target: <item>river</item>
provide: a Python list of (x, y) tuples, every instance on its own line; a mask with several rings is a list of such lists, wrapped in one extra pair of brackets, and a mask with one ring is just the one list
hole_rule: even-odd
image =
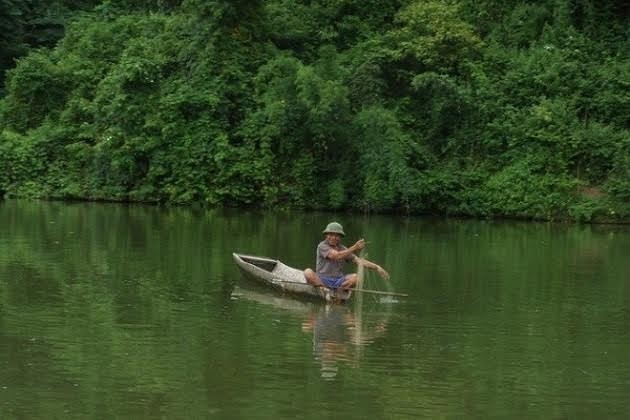
[[(276, 211), (213, 210), (96, 203), (77, 203), (7, 200), (0, 202), (0, 418), (159, 418), (178, 419), (201, 418), (467, 418), (623, 418), (630, 408), (630, 227), (374, 216)], [(392, 276), (388, 284), (369, 271), (363, 288), (407, 293), (407, 298), (365, 294), (340, 307), (275, 294), (242, 279), (230, 256), (234, 251), (277, 258), (294, 267), (314, 266), (315, 249), (325, 225), (332, 219), (343, 223), (349, 244), (360, 237), (367, 239), (366, 257), (384, 266)]]

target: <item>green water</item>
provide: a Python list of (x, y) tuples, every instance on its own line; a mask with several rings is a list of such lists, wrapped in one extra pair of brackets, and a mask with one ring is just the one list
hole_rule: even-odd
[[(109, 204), (0, 201), (0, 419), (61, 418), (315, 418), (623, 418), (630, 407), (630, 227), (560, 225), (289, 212), (216, 211)], [(344, 306), (330, 307), (314, 302), (291, 299), (260, 289), (242, 279), (231, 259), (232, 251), (275, 257), (294, 267), (314, 266), (314, 249), (326, 223), (334, 218), (343, 223), (350, 242), (362, 235), (368, 240), (367, 257), (383, 265), (392, 275), (387, 286), (370, 271), (364, 287), (409, 293), (409, 299), (366, 295)]]

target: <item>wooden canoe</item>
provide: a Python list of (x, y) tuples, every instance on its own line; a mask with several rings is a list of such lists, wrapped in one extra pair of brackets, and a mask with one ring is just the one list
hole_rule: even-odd
[(304, 296), (322, 299), (328, 302), (333, 301), (347, 301), (351, 296), (352, 292), (348, 290), (336, 289), (331, 289), (320, 287), (315, 287), (307, 283), (302, 270), (299, 270), (284, 264), (279, 260), (263, 257), (233, 253), (233, 258), (243, 275), (248, 278), (281, 291)]

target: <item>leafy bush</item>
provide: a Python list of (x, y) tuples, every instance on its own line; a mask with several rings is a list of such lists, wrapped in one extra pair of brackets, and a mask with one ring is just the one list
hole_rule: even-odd
[[(65, 36), (34, 43), (51, 47), (31, 50), (7, 75), (6, 94), (0, 102), (0, 189), (17, 196), (198, 203), (216, 206), (271, 206), (559, 219), (566, 218), (583, 221), (621, 219), (630, 213), (630, 171), (627, 118), (630, 104), (625, 7), (618, 0), (594, 7), (591, 0), (526, 2), (511, 0), (309, 1), (106, 0), (62, 2), (65, 10), (91, 10), (65, 19)], [(24, 21), (0, 20), (0, 26), (19, 31), (3, 39), (15, 41), (13, 50), (0, 42), (0, 59), (24, 53)], [(9, 10), (23, 10), (11, 2)]]

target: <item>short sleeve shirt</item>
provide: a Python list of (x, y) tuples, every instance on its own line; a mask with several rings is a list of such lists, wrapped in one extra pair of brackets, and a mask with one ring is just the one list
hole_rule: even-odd
[(343, 275), (343, 266), (346, 261), (351, 262), (356, 258), (356, 255), (352, 254), (347, 257), (343, 260), (332, 260), (326, 257), (331, 249), (335, 249), (337, 251), (342, 251), (348, 248), (340, 244), (336, 249), (331, 246), (325, 241), (320, 242), (317, 248), (316, 263), (316, 270), (317, 274), (329, 277), (338, 277)]

